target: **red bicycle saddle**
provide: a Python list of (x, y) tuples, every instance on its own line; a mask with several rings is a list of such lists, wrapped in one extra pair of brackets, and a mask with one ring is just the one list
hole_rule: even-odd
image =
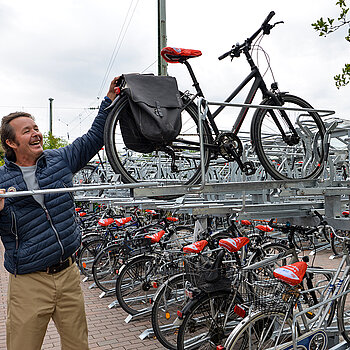
[(202, 55), (202, 52), (198, 50), (187, 49), (171, 47), (166, 47), (161, 50), (161, 55), (167, 63), (181, 63), (190, 58), (192, 58), (197, 57)]
[(205, 240), (201, 240), (191, 244), (184, 247), (183, 248), (183, 252), (188, 253), (198, 253), (202, 251), (208, 243), (209, 242)]
[(267, 225), (256, 225), (258, 226), (254, 226), (259, 230), (265, 232), (270, 232), (274, 230), (274, 229)]
[(240, 249), (248, 243), (249, 243), (249, 238), (245, 237), (239, 237), (237, 238), (232, 238), (220, 239), (219, 244), (219, 246), (227, 249), (231, 253), (239, 251)]
[(104, 227), (109, 225), (113, 223), (114, 221), (114, 219), (112, 218), (108, 218), (104, 219), (100, 219), (98, 222), (98, 223), (100, 226), (104, 226)]
[(146, 235), (145, 238), (147, 238), (151, 239), (151, 243), (158, 243), (165, 233), (165, 231), (163, 230), (161, 230), (156, 233), (151, 235)]
[(247, 226), (251, 225), (251, 222), (248, 220), (241, 220), (241, 224), (245, 226)]
[(115, 219), (115, 222), (117, 226), (122, 226), (131, 221), (132, 219), (132, 217), (123, 217), (125, 218), (121, 218)]
[(307, 265), (306, 262), (301, 261), (303, 262), (298, 262), (280, 267), (274, 270), (273, 274), (275, 278), (277, 278), (293, 286), (299, 284), (302, 280), (304, 276), (307, 269)]

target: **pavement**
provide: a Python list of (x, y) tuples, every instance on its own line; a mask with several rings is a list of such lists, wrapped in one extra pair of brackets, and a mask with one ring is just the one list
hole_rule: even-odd
[[(151, 324), (149, 316), (144, 318), (125, 323), (125, 319), (128, 315), (120, 308), (109, 309), (108, 305), (116, 299), (112, 296), (103, 298), (99, 298), (100, 290), (96, 288), (89, 288), (92, 282), (82, 282), (82, 287), (84, 294), (89, 333), (89, 342), (90, 350), (108, 350), (112, 349), (125, 350), (129, 350), (140, 349), (144, 350), (163, 349), (157, 340), (152, 338), (147, 338), (143, 340), (139, 339), (139, 335), (146, 329), (151, 328)], [(6, 301), (8, 278), (8, 274), (3, 265), (3, 255), (4, 249), (0, 241), (0, 350), (6, 350)], [(44, 342), (41, 350), (61, 350), (59, 336), (53, 322), (50, 322)], [(76, 350), (80, 350), (77, 346)]]

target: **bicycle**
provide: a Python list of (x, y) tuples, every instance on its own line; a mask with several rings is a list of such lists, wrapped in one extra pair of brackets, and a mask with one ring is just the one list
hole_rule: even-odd
[[(195, 349), (204, 347), (208, 344), (215, 346), (221, 345), (239, 323), (237, 315), (243, 318), (248, 312), (251, 305), (257, 282), (264, 283), (270, 280), (276, 267), (298, 262), (299, 258), (294, 242), (294, 235), (298, 232), (310, 237), (318, 231), (318, 227), (301, 230), (300, 226), (284, 225), (285, 231), (288, 235), (288, 246), (282, 246), (277, 250), (278, 254), (270, 254), (262, 249), (255, 252), (247, 263), (241, 263), (239, 258), (236, 254), (237, 265), (233, 270), (228, 270), (224, 282), (209, 286), (200, 287), (200, 292), (196, 291), (196, 287), (189, 285), (187, 295), (193, 295), (180, 312), (181, 320), (176, 322), (179, 324), (177, 339), (177, 349)], [(301, 301), (308, 306), (316, 305), (324, 296), (318, 291), (331, 281), (331, 272), (318, 268), (309, 268), (306, 278), (305, 292)], [(237, 246), (224, 239), (219, 244), (226, 249), (231, 245), (231, 251), (235, 250)], [(205, 269), (201, 272), (205, 275), (209, 272)], [(254, 346), (248, 349), (257, 349)], [(224, 260), (221, 265), (226, 265)], [(303, 257), (303, 261), (309, 258)], [(229, 284), (227, 278), (232, 281)]]
[(168, 216), (169, 217), (163, 217), (156, 222), (133, 230), (127, 231), (117, 239), (114, 240), (101, 250), (96, 256), (92, 265), (92, 276), (97, 287), (101, 289), (104, 294), (108, 294), (115, 290), (116, 279), (120, 269), (124, 265), (133, 257), (146, 253), (151, 254), (154, 248), (149, 244), (145, 244), (144, 235), (149, 234), (156, 233), (162, 230), (167, 231), (174, 231), (179, 242), (184, 241), (193, 233), (193, 229), (189, 226), (175, 225), (177, 218)]
[[(298, 300), (292, 301), (287, 309), (283, 311), (278, 311), (266, 310), (254, 312), (246, 317), (233, 331), (226, 341), (224, 349), (229, 350), (258, 349), (256, 350), (270, 349), (287, 350), (303, 348), (318, 349), (327, 349), (328, 340), (327, 331), (334, 323), (336, 319), (339, 332), (347, 343), (350, 344), (350, 312), (349, 308), (350, 260), (350, 237), (337, 235), (337, 238), (342, 241), (344, 255), (330, 281), (318, 290), (322, 297), (319, 302), (305, 309), (300, 301), (305, 292), (299, 287), (297, 292), (298, 296)], [(280, 293), (279, 298), (284, 298)], [(298, 307), (294, 310), (295, 303)]]
[[(121, 175), (122, 181), (128, 183), (151, 180), (156, 180), (160, 183), (190, 185), (198, 183), (201, 178), (201, 167), (218, 166), (235, 161), (246, 176), (255, 174), (256, 168), (254, 161), (244, 161), (243, 143), (238, 135), (249, 110), (248, 106), (242, 107), (230, 132), (219, 130), (215, 120), (225, 107), (224, 105), (219, 107), (212, 113), (208, 107), (207, 115), (202, 124), (203, 153), (200, 152), (200, 144), (198, 106), (195, 102), (204, 95), (188, 60), (201, 55), (201, 51), (172, 48), (167, 47), (162, 50), (162, 56), (168, 63), (181, 63), (185, 65), (192, 79), (195, 90), (194, 94), (187, 92), (181, 93), (183, 105), (182, 110), (182, 128), (178, 137), (167, 146), (160, 146), (156, 151), (145, 154), (132, 151), (125, 146), (119, 122), (122, 115), (132, 117), (127, 97), (123, 91), (123, 82), (121, 81), (121, 91), (112, 110), (107, 119), (104, 133), (107, 157), (114, 171)], [(250, 136), (253, 148), (262, 166), (271, 177), (278, 180), (317, 178), (321, 174), (325, 160), (324, 142), (325, 127), (318, 113), (314, 111), (309, 103), (299, 97), (280, 91), (276, 82), (271, 85), (271, 90), (268, 89), (263, 77), (253, 59), (251, 53), (263, 37), (268, 34), (280, 22), (269, 24), (275, 13), (271, 12), (257, 31), (242, 44), (236, 44), (230, 50), (219, 57), (220, 61), (226, 57), (235, 58), (244, 55), (251, 69), (251, 73), (238, 86), (225, 101), (227, 103), (233, 100), (248, 83), (253, 82), (245, 100), (245, 104), (252, 104), (257, 91), (261, 91), (263, 98), (259, 108), (255, 110), (251, 124)], [(277, 105), (284, 108), (271, 108)], [(123, 137), (128, 137), (126, 131)]]
[[(160, 343), (168, 349), (177, 349), (177, 337), (181, 323), (177, 321), (177, 311), (183, 309), (189, 300), (186, 293), (191, 294), (193, 293), (189, 290), (198, 283), (198, 279), (200, 275), (198, 267), (190, 268), (192, 265), (189, 260), (186, 272), (172, 277), (163, 283), (154, 297), (151, 319), (154, 333)], [(286, 244), (280, 241), (267, 241), (260, 235), (253, 235), (253, 241), (248, 241), (241, 233), (237, 227), (233, 218), (229, 218), (230, 225), (226, 230), (215, 232), (203, 240), (197, 242), (197, 246), (192, 253), (200, 258), (201, 250), (205, 246), (203, 260), (199, 267), (213, 260), (218, 253), (217, 251), (220, 239), (234, 238), (245, 239), (246, 244), (242, 248), (239, 253), (230, 253), (224, 258), (226, 267), (237, 264), (245, 266), (246, 264), (258, 262), (268, 257), (278, 254), (285, 254), (286, 251), (291, 252)], [(224, 286), (219, 282), (215, 284), (214, 289), (221, 284), (218, 291), (214, 290), (214, 294), (205, 292), (201, 293), (194, 293), (195, 295), (190, 298), (195, 306), (189, 306), (187, 310), (183, 314), (184, 317), (194, 307), (203, 310), (214, 297), (216, 303), (222, 301), (221, 311), (231, 303), (233, 296), (231, 292), (225, 288), (221, 289)], [(199, 323), (198, 329), (203, 330), (203, 323)], [(199, 345), (207, 342), (197, 339)], [(192, 322), (192, 331), (197, 328)], [(208, 274), (208, 270), (204, 267), (204, 274)], [(217, 335), (218, 342), (221, 336)], [(198, 318), (203, 319), (203, 314)], [(204, 245), (208, 242), (207, 246)]]

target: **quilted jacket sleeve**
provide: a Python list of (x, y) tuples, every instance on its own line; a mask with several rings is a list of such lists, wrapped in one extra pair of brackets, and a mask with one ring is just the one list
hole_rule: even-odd
[(107, 100), (103, 100), (101, 104), (98, 114), (95, 119), (91, 127), (88, 132), (84, 135), (76, 139), (72, 144), (58, 150), (64, 153), (61, 155), (65, 158), (72, 172), (75, 173), (85, 166), (92, 157), (103, 147), (104, 143), (103, 137), (104, 129), (105, 122), (109, 112), (109, 109), (105, 110), (110, 104), (111, 102)]

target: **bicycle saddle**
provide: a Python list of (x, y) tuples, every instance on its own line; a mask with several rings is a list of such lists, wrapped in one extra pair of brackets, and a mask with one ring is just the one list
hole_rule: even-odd
[(202, 55), (202, 52), (198, 50), (187, 49), (171, 47), (166, 47), (161, 50), (161, 55), (166, 62), (171, 63), (182, 63), (188, 59), (191, 58), (198, 57)]
[(183, 252), (188, 253), (198, 253), (202, 251), (208, 243), (208, 241), (206, 240), (201, 240), (189, 245), (183, 247)]
[(302, 280), (304, 276), (307, 269), (307, 265), (306, 262), (302, 261), (301, 262), (297, 262), (292, 264), (283, 266), (276, 269), (275, 269), (273, 273), (274, 277), (291, 285), (294, 286), (300, 283)]
[(123, 218), (115, 219), (115, 222), (117, 226), (122, 226), (131, 221), (132, 221), (132, 217), (125, 217)]
[(163, 230), (161, 230), (156, 233), (151, 235), (146, 235), (145, 238), (151, 239), (151, 243), (158, 243), (165, 233), (165, 231)]
[(179, 219), (175, 217), (167, 217), (166, 220), (170, 222), (177, 222)]
[(240, 237), (236, 238), (232, 238), (220, 239), (219, 244), (219, 246), (227, 249), (231, 253), (239, 251), (242, 247), (249, 243), (249, 238), (245, 237)]
[(248, 220), (241, 220), (240, 224), (241, 222), (241, 225), (246, 226), (250, 226), (251, 224), (252, 223)]
[(105, 219), (100, 219), (98, 222), (99, 225), (105, 227), (113, 223), (114, 221), (114, 219), (112, 218), (107, 218)]
[(256, 228), (261, 231), (266, 232), (270, 232), (274, 230), (274, 229), (267, 225), (257, 225)]

